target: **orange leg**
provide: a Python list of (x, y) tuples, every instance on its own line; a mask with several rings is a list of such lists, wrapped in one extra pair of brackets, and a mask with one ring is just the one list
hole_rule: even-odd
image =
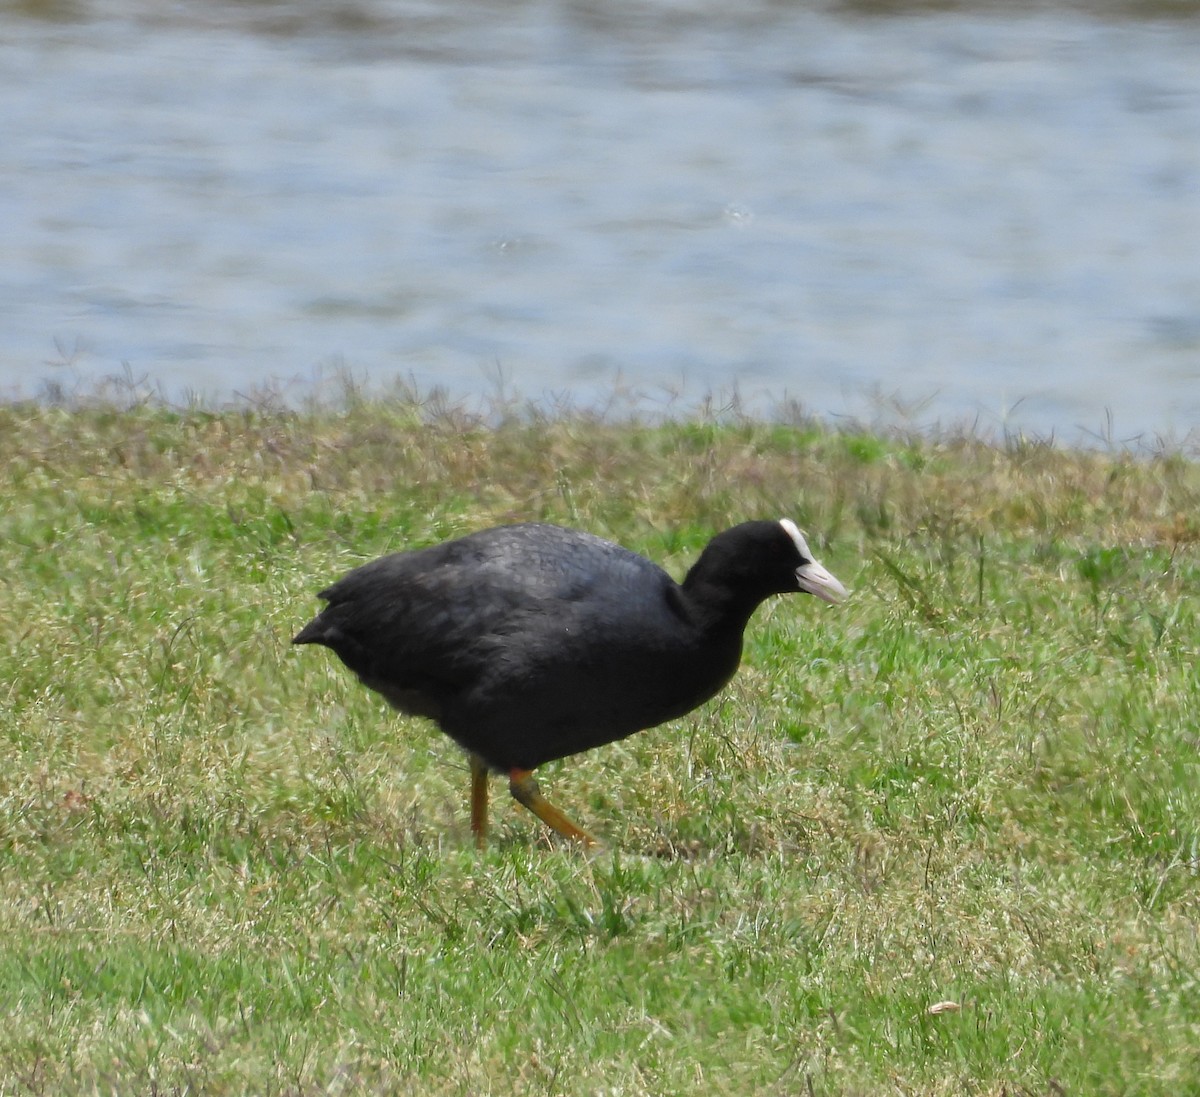
[(586, 846), (595, 846), (595, 841), (591, 836), (576, 825), (543, 797), (531, 771), (514, 768), (510, 770), (510, 792), (515, 799), (535, 814), (553, 830), (563, 836), (581, 843)]
[(469, 755), (471, 775), (471, 828), (477, 847), (482, 850), (486, 844), (488, 824), (488, 768), (485, 762), (476, 754)]

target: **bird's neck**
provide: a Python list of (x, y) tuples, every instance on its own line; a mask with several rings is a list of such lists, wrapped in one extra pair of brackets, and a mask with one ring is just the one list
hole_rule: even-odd
[(740, 637), (756, 607), (761, 603), (762, 599), (717, 581), (694, 568), (686, 577), (681, 587), (692, 618), (703, 631), (710, 634), (733, 633)]

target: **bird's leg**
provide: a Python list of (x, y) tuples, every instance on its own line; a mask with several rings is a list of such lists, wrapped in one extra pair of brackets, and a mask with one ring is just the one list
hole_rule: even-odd
[(471, 828), (477, 847), (482, 850), (486, 844), (488, 819), (488, 767), (482, 758), (472, 752), (469, 756), (471, 775)]
[(595, 840), (586, 832), (577, 826), (560, 811), (543, 797), (531, 771), (514, 768), (510, 770), (510, 791), (513, 797), (537, 816), (553, 830), (562, 836), (578, 841), (586, 846), (595, 846)]

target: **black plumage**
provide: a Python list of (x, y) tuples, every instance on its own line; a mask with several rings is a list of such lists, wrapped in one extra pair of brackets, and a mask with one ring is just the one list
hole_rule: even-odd
[(590, 838), (541, 796), (531, 772), (544, 763), (614, 741), (687, 713), (719, 691), (734, 674), (740, 659), (743, 631), (754, 608), (772, 594), (807, 591), (832, 602), (846, 595), (840, 583), (813, 559), (793, 522), (748, 522), (714, 536), (680, 585), (648, 559), (591, 534), (544, 524), (522, 524), (489, 529), (428, 548), (389, 555), (355, 569), (318, 595), (329, 604), (292, 641), (327, 645), (367, 685), (401, 711), (430, 718), (467, 751), (472, 763), (472, 827), (480, 843), (486, 834), (486, 779), (489, 769), (508, 775), (512, 794), (558, 832), (590, 843)]

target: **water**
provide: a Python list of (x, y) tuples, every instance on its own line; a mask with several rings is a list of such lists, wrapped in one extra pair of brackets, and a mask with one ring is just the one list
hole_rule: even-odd
[(503, 383), (526, 398), (590, 404), (631, 389), (643, 408), (678, 407), (734, 392), (754, 411), (791, 398), (822, 417), (910, 414), (915, 421), (1078, 437), (1197, 436), (1200, 417), (1200, 18), (1099, 19), (1068, 9), (858, 15), (797, 5), (492, 3), (361, 0), (357, 3), (68, 4), (32, 0), (0, 8), (0, 242), (0, 395), (84, 392), (108, 375), (145, 378), (170, 398), (220, 401), (273, 384), (297, 399), (341, 369), (380, 385), (398, 375), (469, 400)]

